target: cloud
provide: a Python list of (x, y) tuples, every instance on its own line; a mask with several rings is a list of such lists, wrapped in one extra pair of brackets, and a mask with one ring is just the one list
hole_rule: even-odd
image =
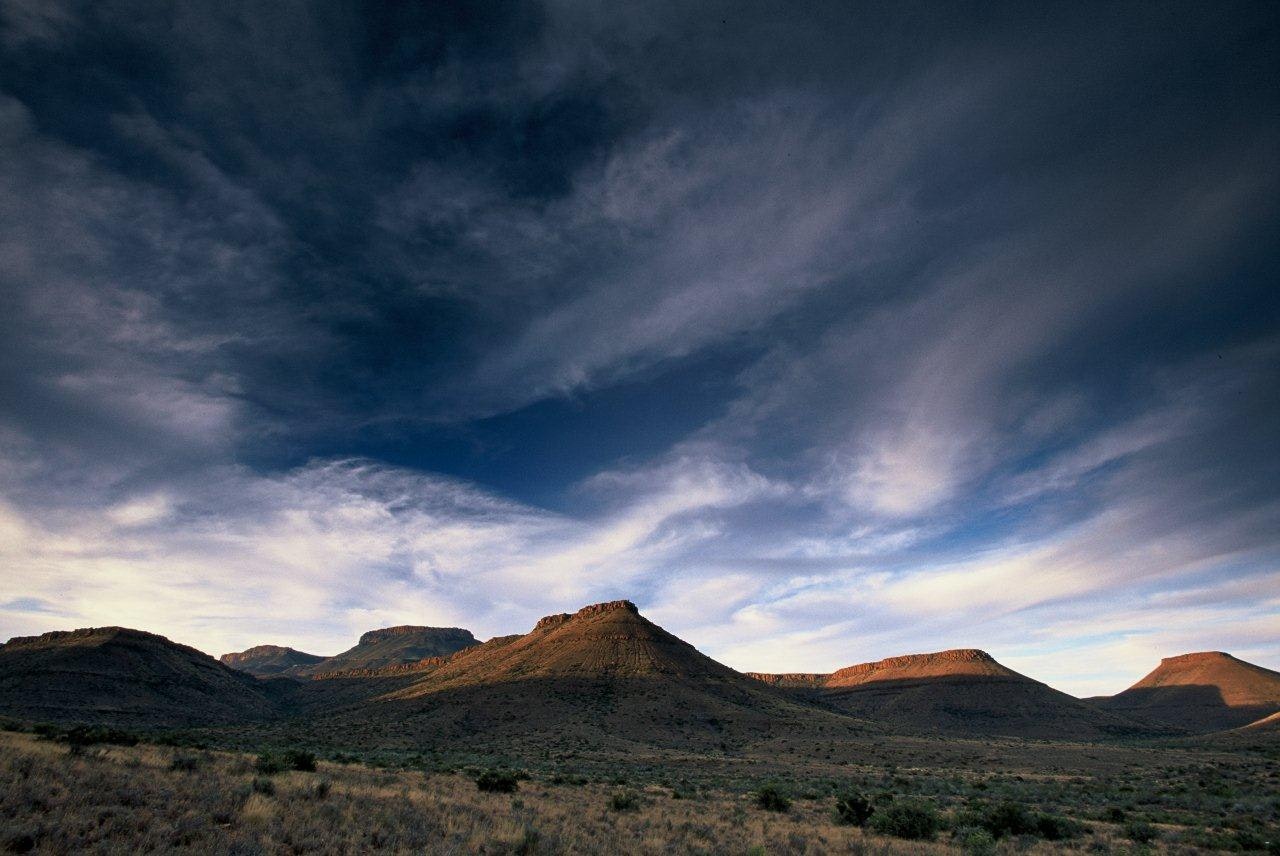
[[(548, 613), (628, 593), (636, 575), (650, 572), (690, 543), (709, 536), (701, 515), (750, 500), (764, 489), (763, 480), (739, 469), (685, 458), (659, 473), (616, 475), (654, 489), (637, 491), (611, 514), (591, 520), (573, 520), (499, 497), (472, 485), (359, 460), (318, 461), (270, 478), (232, 467), (204, 473), (168, 495), (141, 495), (97, 512), (47, 514), (35, 521), (10, 508), (4, 516), (3, 560), (10, 569), (0, 595), (14, 603), (56, 603), (60, 622), (82, 624), (119, 623), (150, 628), (214, 650), (251, 644), (261, 634), (331, 651), (374, 623), (464, 623), (490, 634), (510, 632)], [(6, 628), (17, 633), (29, 625), (20, 622)]]
[(215, 649), (274, 639), (333, 651), (375, 623), (450, 623), (501, 634), (591, 599), (630, 596), (677, 632), (740, 668), (826, 668), (913, 650), (976, 644), (1074, 688), (1117, 682), (1163, 646), (1240, 647), (1275, 666), (1264, 632), (1276, 611), (1264, 581), (1276, 563), (1277, 463), (1276, 141), (1268, 15), (1133, 8), (1109, 16), (996, 10), (978, 27), (958, 13), (679, 5), (592, 10), (573, 3), (504, 4), (462, 14), (405, 5), (148, 9), (11, 2), (2, 6), (0, 129), (0, 551), (13, 572), (0, 582), (0, 630), (23, 632), (94, 621), (144, 625)]

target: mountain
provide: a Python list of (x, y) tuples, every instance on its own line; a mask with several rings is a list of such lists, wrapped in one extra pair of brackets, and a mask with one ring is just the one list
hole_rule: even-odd
[(849, 714), (885, 724), (895, 729), (963, 734), (1085, 740), (1108, 736), (1143, 733), (1151, 730), (1123, 716), (1106, 712), (1003, 666), (985, 652), (974, 649), (959, 649), (926, 654), (906, 655), (847, 667), (827, 675), (805, 673), (784, 675), (752, 674), (759, 680), (799, 692)]
[(150, 633), (117, 627), (105, 627), (53, 632), (33, 637), (16, 637), (0, 647), (0, 713), (28, 720), (93, 722), (128, 727), (157, 727), (211, 725), (263, 719), (276, 714), (276, 705), (263, 684), (251, 676), (237, 672), (202, 652)]
[(322, 656), (310, 654), (287, 647), (272, 645), (259, 645), (240, 652), (224, 654), (218, 659), (224, 664), (234, 669), (259, 677), (276, 677), (319, 664), (328, 658)]
[(1200, 733), (1204, 733), (1242, 727), (1280, 711), (1280, 673), (1238, 659), (1224, 652), (1212, 651), (1186, 654), (1163, 659), (1158, 667), (1131, 687), (1115, 696), (1091, 699), (1099, 708), (1128, 715), (1137, 715)]
[(528, 634), (498, 638), (455, 653), (436, 666), (420, 671), (411, 682), (329, 720), (328, 727), (380, 745), (418, 745), (423, 737), (476, 747), (554, 746), (566, 751), (606, 747), (723, 748), (784, 735), (865, 733), (861, 723), (792, 698), (728, 668), (644, 618), (630, 601), (615, 601), (542, 618)]
[(404, 625), (374, 630), (364, 633), (353, 648), (315, 664), (292, 670), (292, 675), (309, 675), (359, 670), (377, 670), (386, 667), (419, 662), (425, 658), (446, 656), (479, 643), (469, 630), (458, 628), (444, 628)]

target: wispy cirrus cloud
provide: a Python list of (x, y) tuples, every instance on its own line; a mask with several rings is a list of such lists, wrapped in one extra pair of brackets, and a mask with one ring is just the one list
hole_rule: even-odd
[(1277, 173), (1272, 9), (993, 10), (980, 27), (956, 10), (663, 6), (601, 11), (551, 1), (455, 10), (404, 5), (166, 7), (111, 0), (97, 4), (0, 4), (0, 500), (0, 634), (102, 622), (144, 625), (214, 649), (275, 639), (332, 651), (379, 622), (454, 623), (497, 634), (593, 598), (627, 596), (708, 651), (742, 668), (816, 669), (912, 650), (976, 644), (1070, 689), (1116, 684), (1163, 646), (1239, 647), (1274, 667), (1274, 600), (1263, 583), (1276, 569), (1276, 271)]

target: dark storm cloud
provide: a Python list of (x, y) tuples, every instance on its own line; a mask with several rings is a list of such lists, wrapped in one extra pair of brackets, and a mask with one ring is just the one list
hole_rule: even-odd
[[(31, 583), (0, 591), (15, 627), (44, 626), (39, 605), (61, 586), (86, 590), (76, 614), (153, 620), (139, 602), (171, 601), (208, 618), (188, 631), (220, 639), (212, 613), (238, 614), (246, 638), (262, 628), (259, 603), (325, 637), (415, 609), (498, 633), (563, 599), (631, 594), (739, 665), (759, 656), (807, 658), (774, 665), (809, 669), (931, 645), (983, 643), (953, 636), (976, 622), (993, 646), (1036, 626), (1044, 644), (1110, 644), (1135, 663), (1170, 635), (1139, 648), (1141, 609), (1125, 607), (1102, 629), (1042, 618), (1115, 602), (1205, 610), (1206, 628), (1237, 620), (1241, 650), (1275, 661), (1276, 593), (1237, 585), (1275, 571), (1280, 305), (1277, 295), (1277, 13), (1263, 4), (1100, 6), (665, 4), (71, 4), (9, 0), (0, 5), (0, 511), (8, 561)], [(893, 635), (921, 591), (954, 610), (919, 609), (913, 638)]]

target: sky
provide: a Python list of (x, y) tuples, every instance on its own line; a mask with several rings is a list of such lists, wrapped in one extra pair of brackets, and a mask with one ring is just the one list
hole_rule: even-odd
[(1216, 649), (1280, 670), (1280, 4), (1259, 2), (1105, 4), (835, 3), (161, 3), (0, 0), (0, 638), (89, 625), (148, 629), (215, 654), (270, 642), (330, 655), (370, 628), (403, 623), (467, 627), (481, 637), (527, 631), (539, 616), (621, 597), (707, 654), (744, 671), (820, 671), (905, 653), (980, 646), (1011, 667), (1078, 695), (1118, 692), (1171, 654)]

